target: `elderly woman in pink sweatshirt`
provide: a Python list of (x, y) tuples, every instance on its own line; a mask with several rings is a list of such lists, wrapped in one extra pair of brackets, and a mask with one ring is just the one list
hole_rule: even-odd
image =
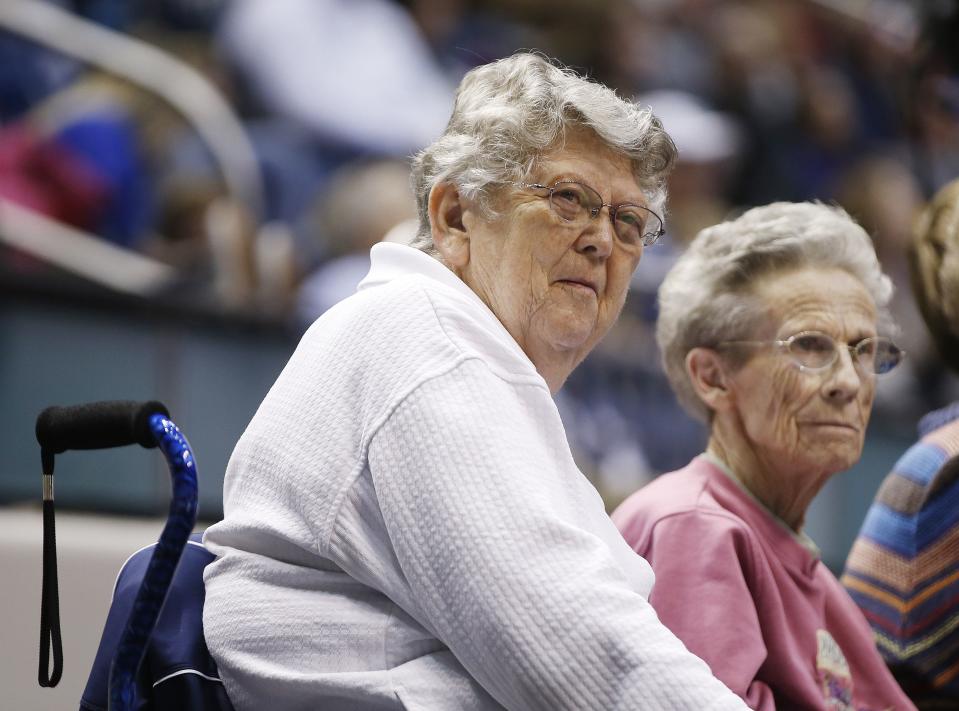
[(866, 233), (840, 209), (818, 204), (779, 203), (750, 210), (737, 219), (703, 230), (673, 268), (661, 287), (657, 337), (671, 383), (683, 405), (710, 424), (707, 450), (682, 470), (664, 475), (625, 501), (612, 517), (631, 546), (651, 564), (657, 577), (650, 598), (662, 621), (732, 689), (754, 709), (854, 709), (858, 710), (915, 709), (884, 666), (864, 617), (819, 558), (817, 547), (802, 531), (807, 507), (828, 479), (859, 460), (878, 377), (897, 366), (903, 354), (885, 334), (892, 325), (886, 308), (892, 292)]

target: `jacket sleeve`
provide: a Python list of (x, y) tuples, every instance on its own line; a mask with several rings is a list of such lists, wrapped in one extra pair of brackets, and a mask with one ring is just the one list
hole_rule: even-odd
[(955, 600), (959, 598), (959, 586), (949, 574), (956, 569), (959, 556), (954, 542), (959, 528), (959, 457), (948, 444), (920, 441), (905, 452), (883, 482), (850, 551), (841, 581), (871, 626), (880, 652), (903, 687), (918, 701), (955, 704), (959, 698), (959, 675), (949, 672), (949, 661), (959, 657), (959, 636), (955, 632)]
[(495, 376), (480, 362), (467, 361), (448, 373), (427, 382), (403, 399), (370, 439), (369, 463), (378, 502), (401, 570), (420, 609), (411, 612), (446, 644), (465, 669), (500, 703), (510, 709), (744, 709), (744, 705), (660, 623), (651, 606), (632, 586), (609, 546), (611, 532), (629, 554), (608, 518), (597, 495), (585, 496), (582, 475), (574, 469), (558, 418), (543, 385), (509, 383)]
[(739, 524), (718, 513), (691, 511), (665, 517), (656, 523), (647, 541), (639, 549), (656, 571), (656, 580), (650, 599), (664, 624), (672, 630), (692, 652), (704, 660), (716, 676), (748, 703), (752, 709), (770, 711), (776, 707), (772, 692), (766, 683), (756, 678), (767, 654), (755, 601), (755, 586), (748, 571), (754, 567), (750, 534)]

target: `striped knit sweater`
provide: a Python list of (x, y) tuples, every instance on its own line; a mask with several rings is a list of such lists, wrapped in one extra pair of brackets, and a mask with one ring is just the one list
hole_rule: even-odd
[(883, 483), (851, 551), (842, 581), (874, 629), (879, 648), (903, 687), (921, 709), (959, 708), (959, 455), (959, 403), (928, 415), (919, 423), (920, 440), (901, 457)]

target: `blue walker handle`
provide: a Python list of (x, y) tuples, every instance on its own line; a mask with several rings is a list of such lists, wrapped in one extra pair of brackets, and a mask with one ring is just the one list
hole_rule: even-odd
[(182, 553), (195, 524), (197, 508), (197, 475), (195, 462), (189, 443), (174, 423), (162, 414), (153, 414), (148, 421), (150, 430), (167, 461), (172, 479), (173, 494), (166, 524), (155, 548), (135, 600), (131, 614), (120, 640), (110, 673), (109, 706), (110, 711), (126, 711), (134, 708), (137, 671), (142, 660)]

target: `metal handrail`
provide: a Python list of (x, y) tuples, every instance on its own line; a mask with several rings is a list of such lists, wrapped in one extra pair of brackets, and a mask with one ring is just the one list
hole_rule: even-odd
[(197, 70), (154, 46), (91, 22), (42, 0), (3, 0), (0, 4), (0, 27), (127, 80), (148, 90), (165, 100), (195, 128), (215, 159), (230, 193), (259, 217), (263, 214), (264, 192), (256, 154), (242, 124), (220, 92)]
[(144, 296), (157, 293), (175, 282), (178, 277), (177, 272), (173, 267), (141, 254), (119, 247), (80, 230), (0, 197), (0, 242), (37, 257), (49, 263), (119, 292)]

